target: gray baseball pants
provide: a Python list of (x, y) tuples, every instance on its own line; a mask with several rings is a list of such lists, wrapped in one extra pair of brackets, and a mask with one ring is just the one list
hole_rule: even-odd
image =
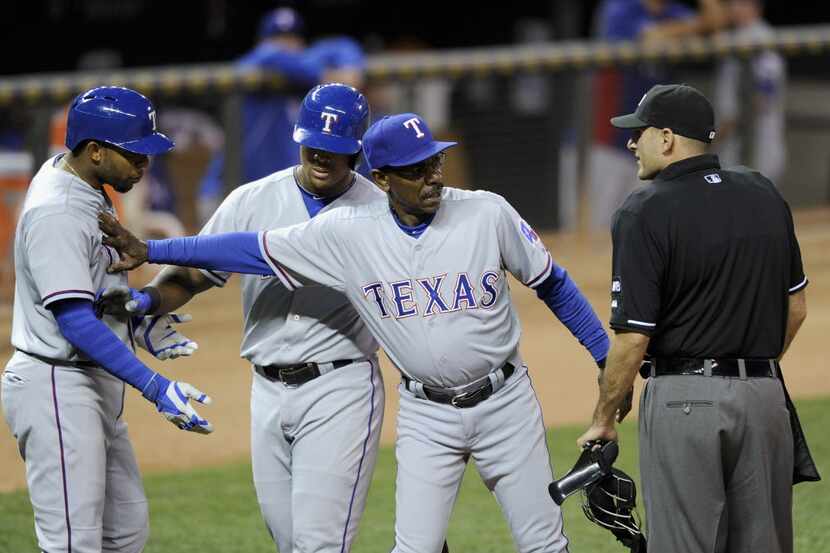
[(788, 411), (780, 382), (773, 378), (736, 378), (690, 375), (670, 375), (648, 379), (640, 402), (640, 463), (647, 522), (648, 550), (663, 553), (793, 553), (792, 500), (793, 445)]
[(50, 553), (100, 553), (104, 552), (137, 553), (142, 551), (149, 534), (148, 506), (135, 457), (128, 435), (126, 423), (120, 417), (123, 405), (124, 383), (101, 368), (80, 368), (49, 365), (18, 352), (11, 358), (2, 377), (3, 414), (17, 442), (21, 456), (25, 462), (28, 488), (35, 519), (35, 528), (39, 548)]

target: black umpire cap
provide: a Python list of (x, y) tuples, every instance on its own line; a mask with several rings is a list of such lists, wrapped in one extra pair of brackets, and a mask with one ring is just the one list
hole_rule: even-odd
[(683, 84), (671, 84), (667, 85), (655, 85), (640, 100), (634, 113), (611, 118), (612, 126), (624, 129), (634, 129), (650, 127), (669, 128), (676, 134), (708, 143), (712, 142), (715, 136), (715, 128), (714, 111), (710, 102), (702, 93), (693, 87)]

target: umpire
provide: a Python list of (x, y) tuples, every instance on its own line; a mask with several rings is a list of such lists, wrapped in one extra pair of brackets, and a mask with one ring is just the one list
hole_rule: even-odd
[(658, 85), (649, 90), (632, 114), (611, 118), (612, 125), (632, 131), (627, 146), (637, 160), (639, 179), (654, 181), (631, 194), (614, 216), (610, 325), (615, 333), (591, 427), (578, 441), (580, 446), (590, 439), (616, 439), (615, 420), (621, 421), (629, 410), (633, 380), (645, 356), (643, 376), (648, 378), (640, 402), (640, 456), (650, 552), (793, 552), (792, 483), (819, 479), (781, 378), (779, 361), (806, 317), (805, 276), (790, 209), (771, 181), (746, 167), (722, 169), (716, 156), (706, 152), (716, 132), (712, 104), (697, 90), (687, 85)]

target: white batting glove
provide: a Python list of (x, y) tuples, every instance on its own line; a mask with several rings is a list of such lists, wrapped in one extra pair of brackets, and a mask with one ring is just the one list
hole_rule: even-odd
[(135, 339), (138, 346), (147, 351), (160, 360), (173, 359), (182, 356), (191, 356), (198, 348), (198, 344), (177, 331), (173, 325), (190, 321), (192, 316), (186, 314), (182, 315), (170, 314), (137, 318), (138, 323), (134, 329)]
[(153, 402), (157, 408), (167, 420), (183, 430), (205, 434), (213, 432), (213, 427), (206, 419), (202, 419), (191, 404), (191, 400), (207, 405), (212, 402), (211, 398), (188, 383), (168, 380), (156, 372), (142, 393), (144, 397)]

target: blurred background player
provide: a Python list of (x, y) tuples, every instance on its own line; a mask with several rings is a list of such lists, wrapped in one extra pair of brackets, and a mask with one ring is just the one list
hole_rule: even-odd
[[(635, 161), (625, 147), (629, 135), (606, 124), (609, 118), (635, 104), (655, 84), (674, 80), (668, 65), (652, 62), (641, 62), (634, 66), (622, 69), (615, 67), (599, 69), (594, 86), (593, 132), (594, 142), (591, 148), (588, 162), (590, 207), (590, 223), (593, 228), (608, 228), (613, 214), (625, 198), (639, 183), (633, 176), (636, 171)], [(607, 42), (646, 41), (659, 46), (662, 41), (704, 32), (717, 26), (721, 19), (720, 0), (700, 0), (697, 13), (686, 4), (673, 0), (604, 0), (597, 10), (594, 38)]]
[[(325, 82), (338, 82), (357, 87), (362, 87), (365, 63), (364, 53), (357, 42), (345, 36), (322, 39), (308, 46), (304, 37), (305, 27), (301, 14), (289, 7), (281, 7), (267, 13), (260, 21), (256, 46), (236, 62), (241, 69), (249, 68), (277, 72), (285, 82), (285, 90), (278, 92), (266, 90), (246, 94), (243, 101), (242, 128), (242, 182), (250, 182), (299, 163), (298, 149), (292, 139), (292, 132), (300, 101), (307, 90), (315, 84)], [(210, 163), (200, 185), (199, 209), (202, 220), (206, 220), (219, 204), (229, 187), (235, 187), (242, 183), (225, 183), (223, 177), (225, 161), (223, 153), (218, 153)]]
[[(594, 139), (588, 159), (590, 208), (590, 223), (593, 228), (608, 228), (613, 214), (622, 201), (639, 184), (634, 177), (635, 169), (634, 161), (626, 148), (628, 134), (609, 126), (607, 122), (612, 115), (620, 112), (624, 106), (635, 105), (645, 92), (655, 84), (667, 81), (668, 68), (652, 63), (641, 62), (635, 66), (624, 69), (613, 67), (598, 70), (594, 88)], [(604, 0), (599, 7), (595, 24), (595, 37), (605, 42), (640, 41), (648, 27), (660, 22), (690, 18), (695, 14), (687, 5), (673, 0)]]
[[(786, 165), (785, 116), (786, 67), (784, 59), (778, 52), (763, 50), (744, 62), (734, 56), (728, 57), (719, 65), (715, 93), (715, 109), (721, 121), (716, 152), (725, 166), (736, 165), (742, 160), (777, 184), (782, 176)], [(769, 38), (774, 34), (772, 27), (763, 19), (763, 6), (761, 0), (729, 0), (726, 5), (729, 20), (732, 26), (730, 33), (739, 40), (755, 40)], [(741, 113), (742, 109), (749, 112)]]

